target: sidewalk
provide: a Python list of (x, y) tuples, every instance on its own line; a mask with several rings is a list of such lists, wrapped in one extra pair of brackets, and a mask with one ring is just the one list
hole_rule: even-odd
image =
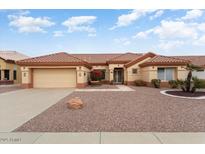
[(55, 144), (204, 144), (205, 142), (205, 133), (150, 133), (137, 133), (111, 132), (85, 132), (81, 133), (0, 133), (0, 144)]
[(75, 89), (75, 91), (82, 92), (108, 92), (106, 91), (115, 92), (128, 91), (128, 92), (132, 91), (136, 91), (135, 90), (127, 86), (123, 85), (116, 85), (117, 89), (96, 89), (98, 88), (90, 89)]

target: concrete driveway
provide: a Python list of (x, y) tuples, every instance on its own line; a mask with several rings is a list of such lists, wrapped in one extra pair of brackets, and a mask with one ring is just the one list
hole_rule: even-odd
[(0, 94), (0, 132), (10, 132), (17, 128), (18, 127), (32, 118), (36, 116), (56, 103), (63, 98), (71, 93), (75, 89), (23, 89), (25, 90), (21, 90), (4, 93)]

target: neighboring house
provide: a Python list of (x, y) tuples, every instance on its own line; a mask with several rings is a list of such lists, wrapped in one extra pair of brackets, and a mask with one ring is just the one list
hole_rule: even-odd
[(175, 56), (176, 58), (180, 58), (185, 59), (190, 61), (195, 65), (201, 66), (202, 69), (198, 70), (193, 72), (193, 76), (197, 76), (198, 78), (205, 79), (205, 56)]
[[(33, 87), (36, 88), (48, 88), (71, 87), (85, 87), (88, 83), (91, 70), (101, 70), (103, 73), (103, 77), (105, 82), (111, 82), (117, 84), (133, 84), (137, 80), (141, 80), (145, 81), (149, 85), (152, 79), (162, 79), (162, 85), (167, 86), (169, 80), (180, 79), (185, 79), (187, 74), (186, 65), (192, 61), (190, 59), (186, 59), (182, 57), (172, 57), (157, 55), (153, 53), (138, 54), (136, 53), (112, 54), (70, 54), (63, 52), (22, 60), (17, 62), (21, 66), (22, 74), (22, 86), (29, 88)], [(202, 60), (200, 65), (205, 66), (205, 60)]]
[(21, 60), (29, 57), (15, 51), (0, 51), (0, 85), (5, 84), (14, 84), (21, 83), (21, 74), (20, 65), (19, 67), (16, 63), (16, 61)]

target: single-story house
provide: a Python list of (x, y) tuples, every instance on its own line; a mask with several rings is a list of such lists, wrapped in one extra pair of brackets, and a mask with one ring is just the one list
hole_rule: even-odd
[(205, 68), (205, 56), (199, 61), (191, 58), (184, 57), (168, 56), (157, 55), (157, 54), (150, 52), (142, 54), (138, 53), (109, 54), (70, 54), (63, 52), (48, 55), (25, 59), (17, 62), (21, 67), (22, 75), (22, 86), (29, 88), (48, 88), (71, 87), (85, 87), (88, 83), (90, 76), (90, 72), (93, 70), (100, 70), (103, 72), (103, 76), (104, 82), (111, 82), (117, 84), (133, 84), (137, 80), (143, 80), (149, 85), (152, 79), (161, 79), (162, 85), (166, 86), (169, 80), (180, 79), (185, 79), (187, 74), (186, 65), (193, 62)]
[(0, 85), (5, 84), (20, 84), (21, 82), (21, 74), (20, 65), (19, 67), (16, 63), (16, 61), (28, 58), (28, 56), (27, 56), (15, 51), (0, 51)]

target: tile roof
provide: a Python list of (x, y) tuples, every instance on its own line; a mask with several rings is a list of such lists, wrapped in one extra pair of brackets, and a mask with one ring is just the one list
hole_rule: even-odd
[(9, 60), (16, 61), (28, 58), (29, 57), (25, 55), (16, 51), (0, 51), (0, 57), (5, 60)]
[(133, 53), (126, 53), (122, 54), (113, 58), (108, 61), (108, 63), (117, 63), (115, 62), (125, 63), (129, 62), (141, 56), (143, 54)]
[(205, 56), (174, 56), (174, 57), (183, 59), (191, 61), (194, 65), (202, 66), (205, 67)]
[(31, 58), (26, 59), (18, 61), (17, 63), (20, 65), (52, 65), (52, 66), (56, 65), (60, 66), (58, 65), (79, 65), (79, 64), (88, 66), (90, 67), (88, 63), (74, 56), (64, 52), (58, 52), (60, 53), (56, 53), (48, 55), (42, 56)]
[(115, 54), (70, 54), (81, 59), (89, 63), (94, 64), (104, 64), (102, 63), (106, 64), (106, 62), (110, 59), (120, 55), (122, 54), (117, 53)]
[(140, 66), (142, 67), (147, 66), (152, 66), (163, 65), (167, 65), (165, 66), (170, 65), (184, 65), (188, 63), (189, 63), (191, 62), (187, 60), (174, 57), (171, 57), (158, 55), (150, 59), (144, 63), (143, 62)]
[(149, 52), (144, 54), (143, 54), (140, 56), (125, 64), (125, 67), (129, 67), (137, 63), (139, 63), (139, 62), (148, 58), (152, 58), (156, 56), (157, 55), (151, 52)]
[(137, 53), (129, 53), (119, 54), (121, 53), (113, 54), (69, 54), (65, 52), (61, 52), (59, 53), (58, 53), (42, 56), (37, 57), (24, 59), (25, 57), (23, 56), (17, 56), (12, 56), (6, 58), (8, 59), (15, 59), (22, 58), (25, 60), (22, 60), (18, 61), (19, 66), (20, 65), (45, 65), (45, 64), (54, 66), (55, 65), (75, 65), (79, 64), (84, 65), (91, 67), (90, 65), (100, 64), (113, 63), (122, 63), (127, 65), (127, 67), (128, 67), (136, 62), (137, 62), (147, 56), (152, 57), (151, 59), (140, 65), (140, 66), (163, 65), (177, 65), (186, 64), (190, 62), (197, 65), (204, 66), (205, 68), (205, 56), (168, 56), (154, 55), (154, 53), (139, 54)]

